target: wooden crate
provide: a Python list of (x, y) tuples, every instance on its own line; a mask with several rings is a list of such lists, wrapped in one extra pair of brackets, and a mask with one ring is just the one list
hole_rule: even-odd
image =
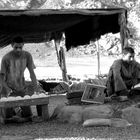
[(89, 84), (88, 83), (85, 89), (82, 97), (81, 100), (83, 102), (91, 103), (102, 104), (104, 103), (105, 97), (104, 91), (106, 87), (101, 85)]

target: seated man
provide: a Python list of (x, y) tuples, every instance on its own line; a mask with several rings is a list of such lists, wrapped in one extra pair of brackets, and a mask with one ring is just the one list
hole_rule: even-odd
[(110, 96), (114, 94), (118, 95), (119, 96), (127, 96), (129, 95), (129, 91), (139, 82), (139, 78), (140, 64), (134, 60), (134, 56), (135, 54), (134, 49), (128, 46), (123, 49), (122, 59), (115, 60), (110, 69), (109, 72), (107, 80), (107, 85), (106, 83), (107, 89), (107, 95)]
[[(7, 85), (8, 88), (11, 89), (12, 93), (11, 91), (10, 95), (1, 95), (1, 97), (4, 96), (19, 96), (24, 97), (26, 93), (26, 88), (24, 76), (24, 72), (26, 68), (28, 68), (32, 82), (34, 87), (34, 91), (37, 91), (37, 82), (36, 77), (34, 71), (35, 66), (31, 55), (29, 52), (23, 50), (24, 43), (22, 37), (18, 36), (19, 37), (15, 37), (12, 42), (11, 45), (13, 49), (9, 52), (2, 58), (1, 67), (1, 74), (5, 75), (4, 76), (4, 81)], [(22, 106), (24, 107), (20, 107), (21, 111), (21, 117), (26, 118), (30, 118), (32, 115), (31, 110), (29, 106)], [(11, 117), (17, 114), (15, 114), (15, 110), (11, 108), (12, 109), (7, 108), (9, 109), (6, 109), (6, 118), (10, 118)], [(3, 94), (2, 92), (1, 94)]]

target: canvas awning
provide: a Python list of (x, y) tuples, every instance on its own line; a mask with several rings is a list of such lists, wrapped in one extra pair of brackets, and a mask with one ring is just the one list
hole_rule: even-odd
[(0, 47), (4, 47), (10, 44), (13, 37), (19, 35), (23, 36), (25, 43), (36, 43), (45, 42), (52, 39), (57, 39), (61, 38), (62, 33), (65, 33), (66, 41), (66, 47), (68, 51), (72, 47), (70, 46), (76, 47), (79, 45), (87, 44), (92, 40), (98, 39), (102, 35), (103, 35), (110, 32), (115, 33), (122, 31), (122, 36), (125, 36), (125, 32), (123, 27), (125, 26), (127, 22), (126, 17), (127, 13), (126, 9), (121, 8), (118, 8), (114, 9), (82, 9), (76, 10), (78, 9), (52, 10), (45, 9), (29, 10), (1, 10), (0, 13)]

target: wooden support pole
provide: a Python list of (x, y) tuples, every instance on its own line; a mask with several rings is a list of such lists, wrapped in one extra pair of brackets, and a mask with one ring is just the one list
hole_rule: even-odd
[(53, 40), (55, 41), (54, 42), (56, 52), (58, 64), (60, 66), (59, 51), (58, 50), (60, 42), (60, 41)]
[(64, 48), (62, 47), (60, 47), (60, 41), (54, 41), (55, 45), (56, 52), (57, 56), (58, 63), (62, 71), (62, 77), (63, 81), (68, 82), (68, 79), (66, 65), (65, 57)]
[(99, 77), (101, 73), (100, 70), (100, 49), (99, 42), (100, 41), (96, 40), (97, 52), (97, 56), (98, 68), (98, 77)]
[(128, 13), (123, 12), (125, 13), (121, 13), (119, 16), (119, 21), (118, 21), (120, 25), (120, 35), (121, 43), (122, 51), (123, 49), (128, 43), (128, 38), (130, 37), (130, 33), (127, 27), (127, 15), (126, 14)]
[(60, 56), (61, 61), (60, 59), (61, 63), (62, 74), (63, 80), (63, 81), (68, 82), (68, 79), (66, 65), (65, 57), (64, 48), (62, 47), (60, 47), (60, 52), (61, 58)]

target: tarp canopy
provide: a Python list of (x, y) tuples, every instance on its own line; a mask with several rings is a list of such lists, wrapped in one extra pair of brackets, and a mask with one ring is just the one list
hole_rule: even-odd
[(51, 10), (47, 9), (25, 10), (1, 10), (0, 13), (0, 47), (4, 47), (10, 44), (12, 39), (16, 36), (19, 35), (23, 36), (25, 43), (36, 43), (45, 42), (52, 39), (60, 39), (63, 32), (65, 34), (66, 42), (66, 47), (68, 51), (71, 47), (76, 47), (79, 45), (88, 44), (91, 40), (95, 40), (100, 38), (100, 36), (110, 32), (115, 33), (120, 32), (121, 23), (120, 20), (120, 16), (125, 14), (124, 18), (126, 18), (126, 9), (118, 8), (114, 9), (71, 9)]

